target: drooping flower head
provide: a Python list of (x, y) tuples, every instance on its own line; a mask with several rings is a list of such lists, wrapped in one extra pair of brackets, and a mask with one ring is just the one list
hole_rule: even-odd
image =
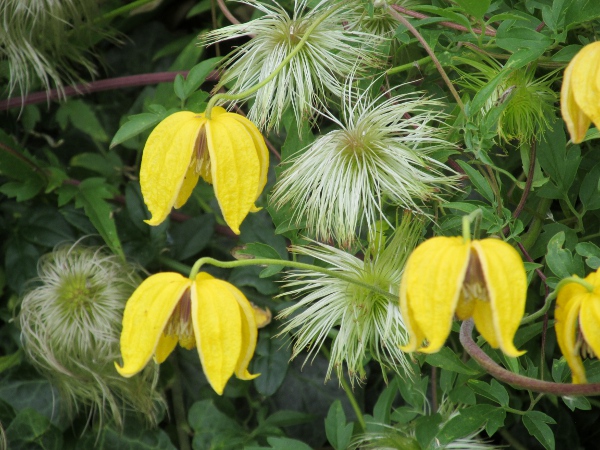
[(443, 131), (436, 127), (444, 116), (434, 111), (441, 106), (438, 102), (411, 95), (399, 95), (386, 99), (383, 95), (373, 100), (367, 92), (355, 93), (349, 84), (345, 93), (341, 120), (330, 116), (339, 128), (320, 137), (301, 154), (290, 161), (273, 191), (273, 202), (276, 207), (291, 205), (294, 221), (306, 220), (306, 227), (318, 240), (335, 241), (344, 246), (351, 245), (364, 225), (369, 229), (380, 219), (385, 219), (383, 209), (386, 204), (393, 205), (419, 213), (427, 200), (440, 200), (439, 191), (453, 187), (456, 179), (448, 168), (434, 157), (439, 150), (450, 150), (455, 146), (444, 139)]
[(250, 380), (259, 375), (250, 375), (247, 369), (255, 349), (257, 337), (257, 329), (254, 310), (242, 292), (229, 283), (202, 272), (192, 280), (176, 273), (157, 273), (143, 281), (128, 301), (124, 312), (121, 339), (122, 366), (115, 363), (118, 372), (125, 377), (130, 377), (140, 372), (153, 357), (158, 364), (164, 362), (178, 344), (187, 349), (197, 348), (204, 374), (215, 392), (221, 395), (228, 380), (234, 373), (239, 379)]
[(583, 47), (571, 61), (564, 72), (563, 82), (561, 90), (561, 111), (573, 143), (581, 143), (585, 137), (587, 130), (592, 122), (600, 129), (600, 80), (598, 76), (600, 69), (600, 42), (594, 42)]
[[(270, 81), (256, 92), (248, 117), (262, 129), (277, 128), (285, 110), (291, 105), (298, 123), (310, 120), (329, 95), (340, 98), (342, 91), (342, 80), (357, 70), (357, 61), (366, 66), (373, 66), (377, 64), (372, 52), (362, 51), (364, 47), (373, 40), (373, 36), (353, 31), (344, 26), (346, 7), (339, 1), (323, 0), (309, 10), (307, 6), (308, 0), (295, 0), (292, 16), (274, 0), (270, 5), (254, 0), (241, 1), (264, 13), (261, 17), (247, 23), (225, 27), (211, 32), (203, 37), (203, 43), (210, 44), (249, 35), (253, 38), (239, 47), (226, 59), (222, 68), (223, 72), (214, 92), (226, 85), (231, 87), (228, 93), (234, 95), (249, 89), (271, 76), (274, 71), (286, 58), (290, 58), (285, 67)], [(303, 38), (305, 43), (298, 52), (294, 50)]]
[(434, 237), (419, 245), (409, 257), (400, 285), (400, 307), (411, 341), (402, 349), (409, 352), (416, 351), (431, 353), (439, 351), (450, 333), (454, 315), (462, 321), (472, 317), (479, 332), (493, 348), (499, 348), (508, 356), (518, 356), (524, 353), (514, 348), (513, 339), (524, 313), (527, 288), (527, 278), (521, 257), (515, 249), (507, 243), (498, 239), (466, 240), (462, 237)]
[(198, 114), (187, 111), (174, 113), (159, 123), (150, 135), (144, 148), (140, 171), (140, 183), (144, 200), (152, 216), (146, 223), (157, 225), (164, 221), (173, 207), (180, 208), (186, 203), (198, 181), (199, 177), (214, 185), (215, 194), (226, 222), (235, 233), (239, 234), (239, 226), (249, 212), (258, 210), (254, 205), (266, 184), (269, 156), (264, 139), (254, 124), (241, 115), (228, 112), (220, 107), (213, 107), (210, 120), (206, 118), (204, 113)]
[(398, 296), (398, 286), (405, 261), (420, 237), (423, 226), (421, 221), (406, 215), (387, 242), (373, 235), (371, 241), (372, 251), (368, 251), (363, 260), (344, 251), (328, 245), (318, 243), (308, 246), (294, 246), (293, 251), (298, 254), (312, 257), (327, 264), (331, 271), (363, 283), (362, 286), (329, 275), (311, 271), (295, 271), (290, 273), (286, 287), (291, 288), (290, 294), (301, 298), (298, 303), (283, 310), (279, 317), (289, 319), (281, 333), (291, 332), (295, 341), (292, 358), (309, 349), (308, 358), (317, 353), (331, 331), (337, 328), (337, 334), (333, 341), (327, 379), (334, 368), (340, 377), (345, 364), (351, 382), (362, 381), (365, 376), (364, 364), (369, 355), (386, 368), (392, 368), (403, 376), (411, 370), (405, 354), (398, 347), (408, 339), (405, 324), (395, 302), (387, 296), (369, 289), (369, 285), (376, 286), (394, 296)]
[(600, 354), (600, 274), (598, 271), (590, 274), (584, 279), (590, 285), (588, 289), (578, 282), (568, 282), (558, 290), (555, 313), (555, 329), (559, 346), (572, 372), (572, 382), (578, 384), (587, 382), (582, 359), (582, 355), (586, 357), (592, 357)]
[(119, 339), (122, 317), (126, 301), (141, 281), (134, 268), (100, 249), (87, 248), (76, 244), (72, 246), (60, 247), (40, 259), (38, 267), (38, 278), (23, 298), (20, 315), (23, 346), (30, 360), (51, 382), (57, 389), (69, 415), (76, 413), (81, 406), (89, 408), (90, 415), (97, 414), (100, 420), (111, 417), (118, 425), (122, 422), (123, 407), (127, 407), (145, 415), (150, 422), (155, 420), (155, 407), (160, 398), (154, 389), (157, 372), (150, 367), (134, 380), (125, 380), (114, 370), (113, 361), (119, 356)]

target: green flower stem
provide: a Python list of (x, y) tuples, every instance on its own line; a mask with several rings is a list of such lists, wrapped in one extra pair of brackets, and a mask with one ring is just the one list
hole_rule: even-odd
[(205, 115), (206, 119), (210, 119), (212, 109), (216, 102), (221, 99), (228, 100), (241, 100), (253, 94), (263, 87), (275, 78), (278, 74), (304, 46), (308, 40), (312, 32), (327, 18), (340, 7), (344, 4), (341, 2), (336, 6), (332, 7), (329, 11), (312, 23), (306, 31), (301, 39), (294, 48), (281, 62), (273, 71), (270, 75), (254, 86), (242, 92), (236, 94), (216, 93), (209, 101), (205, 110)]
[(101, 22), (106, 20), (110, 20), (121, 15), (123, 15), (131, 11), (140, 7), (153, 1), (154, 0), (137, 0), (130, 3), (106, 13), (94, 20), (94, 22)]
[(483, 214), (481, 209), (479, 208), (462, 218), (462, 233), (463, 239), (465, 243), (471, 241), (471, 236), (470, 227), (473, 222), (474, 225), (474, 230), (473, 234), (476, 238), (479, 236), (481, 219)]
[[(382, 295), (394, 302), (398, 302), (398, 297), (393, 294), (378, 287), (347, 276), (343, 275), (336, 271), (309, 264), (292, 261), (265, 258), (238, 260), (234, 261), (221, 261), (208, 257), (204, 257), (197, 260), (190, 271), (189, 279), (195, 279), (201, 267), (205, 264), (210, 264), (217, 267), (226, 268), (231, 268), (258, 265), (270, 265), (281, 266), (304, 270), (308, 270), (325, 274), (356, 285), (369, 289)], [(188, 267), (173, 260), (173, 262), (180, 267), (177, 269), (179, 272), (181, 267)]]
[(184, 274), (190, 273), (192, 268), (188, 265), (179, 262), (171, 258), (164, 256), (158, 256), (156, 260), (165, 266), (178, 272)]
[(561, 396), (595, 396), (600, 395), (600, 383), (580, 384), (571, 384), (550, 382), (532, 378), (511, 372), (501, 367), (486, 354), (472, 339), (472, 333), (474, 325), (473, 320), (470, 319), (462, 322), (460, 333), (460, 341), (467, 353), (488, 373), (499, 380), (514, 386), (531, 391)]
[(436, 56), (432, 49), (423, 37), (414, 26), (391, 6), (388, 9), (390, 15), (406, 27), (415, 37), (421, 44), (422, 46), (431, 58), (442, 78), (448, 87), (454, 98), (463, 112), (464, 110), (464, 105), (458, 93)]
[[(356, 415), (359, 424), (364, 432), (366, 429), (366, 423), (362, 412), (351, 387), (348, 382), (343, 375), (340, 377), (338, 376), (339, 380)], [(321, 351), (328, 360), (330, 360), (330, 352), (325, 346), (321, 346)]]
[(412, 69), (413, 68), (418, 67), (432, 60), (431, 56), (426, 56), (415, 61), (388, 69), (386, 72), (387, 75), (391, 75), (395, 74)]
[(529, 250), (537, 240), (538, 237), (542, 230), (545, 217), (553, 200), (549, 199), (541, 198), (536, 209), (533, 219), (526, 234), (522, 236), (521, 242), (523, 246), (526, 250)]

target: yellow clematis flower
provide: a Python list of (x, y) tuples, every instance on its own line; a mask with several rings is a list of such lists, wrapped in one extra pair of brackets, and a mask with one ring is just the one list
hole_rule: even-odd
[(439, 351), (450, 333), (454, 314), (462, 321), (472, 316), (478, 330), (492, 347), (499, 348), (510, 357), (523, 354), (513, 346), (513, 339), (524, 313), (527, 285), (526, 275), (521, 257), (513, 247), (499, 239), (466, 240), (462, 237), (434, 237), (419, 245), (410, 256), (405, 267), (400, 286), (400, 309), (409, 334), (409, 343), (400, 349), (409, 352), (416, 351), (431, 353)]
[(561, 91), (561, 112), (573, 142), (578, 143), (582, 142), (592, 121), (600, 130), (600, 79), (598, 75), (600, 71), (600, 42), (594, 42), (583, 47), (571, 61), (565, 70)]
[(250, 303), (235, 286), (201, 272), (192, 280), (177, 273), (158, 273), (147, 278), (134, 292), (126, 304), (120, 341), (123, 367), (115, 363), (118, 372), (125, 377), (130, 377), (141, 371), (153, 356), (157, 363), (162, 363), (174, 349), (177, 343), (187, 349), (197, 348), (204, 373), (215, 392), (221, 395), (228, 380), (234, 373), (240, 379), (249, 380), (259, 376), (250, 374), (247, 368), (255, 350), (257, 333), (254, 311)]
[(555, 313), (555, 329), (559, 346), (572, 372), (572, 382), (578, 384), (587, 382), (581, 355), (592, 356), (600, 354), (600, 278), (599, 272), (594, 272), (585, 277), (584, 281), (590, 284), (590, 289), (576, 282), (567, 282), (558, 292)]
[(240, 234), (239, 227), (249, 211), (258, 211), (254, 203), (266, 185), (269, 155), (263, 136), (252, 122), (241, 115), (229, 112), (220, 107), (212, 107), (211, 119), (206, 118), (204, 113), (198, 114), (187, 111), (176, 112), (160, 122), (150, 135), (144, 148), (140, 172), (140, 181), (143, 198), (152, 216), (146, 223), (153, 225), (161, 224), (171, 211), (172, 207), (181, 208), (190, 196), (200, 177), (212, 184), (225, 221), (236, 234)]

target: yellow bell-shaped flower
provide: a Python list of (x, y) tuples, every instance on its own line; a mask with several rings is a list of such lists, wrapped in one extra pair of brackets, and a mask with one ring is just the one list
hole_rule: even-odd
[(197, 348), (204, 373), (215, 392), (221, 395), (228, 380), (234, 373), (239, 379), (250, 380), (259, 375), (250, 375), (247, 368), (256, 348), (257, 330), (254, 311), (250, 303), (236, 287), (222, 280), (217, 279), (206, 273), (200, 273), (192, 280), (176, 273), (159, 273), (149, 277), (138, 287), (127, 302), (123, 317), (123, 327), (120, 341), (123, 366), (115, 364), (118, 372), (125, 377), (130, 377), (141, 371), (153, 356), (158, 364), (162, 363), (174, 349), (177, 343), (188, 349)]
[(592, 121), (600, 130), (600, 72), (600, 42), (594, 42), (583, 47), (571, 61), (564, 72), (561, 94), (561, 112), (573, 142), (578, 143), (582, 142)]
[(527, 285), (526, 275), (521, 257), (513, 247), (499, 239), (467, 240), (461, 237), (434, 237), (421, 244), (413, 251), (406, 264), (400, 286), (400, 309), (409, 334), (409, 343), (401, 349), (408, 352), (416, 351), (431, 353), (439, 351), (450, 333), (453, 319), (455, 315), (461, 320), (473, 317), (477, 329), (492, 347), (499, 348), (508, 356), (518, 356), (523, 353), (514, 348), (513, 339), (524, 313)]
[(558, 292), (555, 313), (555, 329), (559, 346), (572, 372), (572, 382), (578, 384), (587, 382), (581, 355), (590, 356), (600, 355), (600, 276), (599, 272), (593, 272), (583, 279), (591, 285), (591, 290), (576, 282), (571, 282), (564, 285)]
[(173, 207), (178, 208), (184, 205), (190, 196), (200, 177), (214, 185), (215, 194), (226, 222), (235, 233), (239, 234), (239, 227), (248, 213), (258, 209), (253, 205), (266, 184), (269, 161), (268, 149), (260, 132), (253, 123), (241, 115), (229, 112), (220, 107), (213, 107), (210, 120), (206, 118), (204, 113), (198, 114), (187, 111), (176, 112), (159, 123), (150, 135), (144, 148), (140, 172), (140, 181), (143, 198), (152, 216), (148, 224), (157, 225), (164, 221)]

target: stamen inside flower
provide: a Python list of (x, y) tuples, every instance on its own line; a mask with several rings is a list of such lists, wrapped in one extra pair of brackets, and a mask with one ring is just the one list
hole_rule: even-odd
[(472, 316), (477, 300), (482, 301), (489, 301), (489, 296), (481, 264), (476, 252), (471, 251), (467, 268), (460, 295), (459, 301), (455, 313), (459, 320), (465, 320)]
[(588, 358), (596, 358), (596, 355), (591, 347), (587, 342), (584, 335), (580, 329), (578, 329), (576, 342), (575, 347), (575, 351), (579, 353), (583, 359)]
[(191, 165), (195, 166), (195, 172), (203, 178), (207, 182), (212, 184), (211, 170), (210, 155), (208, 150), (206, 130), (206, 126), (202, 125), (199, 132), (194, 146), (195, 146), (194, 152), (192, 158)]
[(167, 336), (177, 336), (179, 339), (179, 345), (187, 349), (193, 349), (196, 345), (195, 337), (193, 329), (193, 325), (191, 319), (191, 292), (189, 287), (184, 293), (172, 314), (164, 330), (164, 334)]

